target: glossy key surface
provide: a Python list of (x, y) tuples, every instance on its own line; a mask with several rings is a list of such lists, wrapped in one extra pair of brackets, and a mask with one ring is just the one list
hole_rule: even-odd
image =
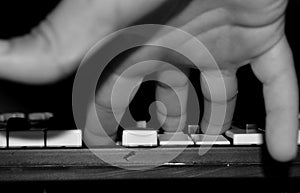
[(232, 126), (232, 129), (228, 130), (225, 134), (233, 140), (233, 144), (236, 145), (261, 145), (263, 142), (263, 133), (256, 129), (242, 129), (238, 127)]
[(46, 147), (81, 147), (82, 145), (82, 131), (80, 130), (48, 130), (46, 134)]
[(224, 135), (214, 135), (198, 134), (192, 134), (191, 136), (196, 145), (230, 145), (230, 141), (223, 136)]
[(159, 144), (162, 145), (166, 146), (175, 145), (193, 145), (194, 143), (192, 139), (186, 134), (182, 133), (176, 133), (170, 134), (170, 133), (168, 134), (159, 134)]

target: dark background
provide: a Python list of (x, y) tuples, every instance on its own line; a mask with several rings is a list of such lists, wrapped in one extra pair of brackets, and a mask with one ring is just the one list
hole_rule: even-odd
[[(0, 113), (20, 111), (26, 113), (38, 111), (49, 111), (54, 113), (59, 120), (61, 129), (74, 127), (72, 111), (72, 88), (74, 73), (57, 83), (49, 85), (35, 86), (25, 85), (4, 80), (0, 80)], [(7, 39), (16, 36), (22, 35), (27, 33), (43, 19), (59, 2), (59, 0), (39, 0), (24, 1), (9, 0), (1, 1), (0, 12), (0, 23), (1, 27), (0, 34), (0, 39)], [(251, 70), (249, 65), (239, 69), (238, 73), (239, 85), (239, 94), (235, 113), (234, 120), (249, 123), (258, 123), (263, 125), (265, 116), (264, 103), (262, 96), (262, 88), (260, 82), (256, 79)], [(299, 24), (297, 11), (300, 9), (300, 2), (296, 0), (290, 0), (287, 12), (286, 34), (294, 54), (295, 63), (297, 74), (299, 74), (300, 52), (299, 30), (298, 27)], [(148, 82), (141, 87), (130, 107), (131, 112), (136, 120), (150, 119), (148, 112), (148, 105), (153, 99), (155, 89), (154, 83)], [(196, 86), (199, 79), (199, 72), (193, 70), (191, 79), (194, 81)], [(198, 96), (201, 98), (201, 94)]]

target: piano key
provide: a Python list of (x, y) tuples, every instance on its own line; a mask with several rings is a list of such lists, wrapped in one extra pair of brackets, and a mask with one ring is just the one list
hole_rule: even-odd
[(263, 133), (262, 133), (257, 129), (242, 129), (238, 127), (234, 126), (231, 127), (233, 128), (225, 132), (225, 135), (233, 139), (233, 144), (236, 145), (261, 145), (263, 142)]
[(192, 134), (191, 136), (193, 140), (196, 145), (230, 145), (230, 141), (226, 139), (223, 135), (214, 135), (198, 134)]
[(0, 115), (0, 122), (6, 122), (11, 118), (24, 118), (26, 117), (24, 113), (17, 112), (15, 113), (4, 113)]
[(48, 112), (43, 113), (35, 112), (36, 113), (32, 113), (28, 114), (28, 119), (31, 128), (40, 129), (46, 129), (50, 127), (50, 119), (54, 118), (53, 117), (53, 114)]
[(159, 144), (162, 145), (170, 146), (175, 145), (194, 145), (194, 143), (193, 141), (188, 135), (181, 132), (182, 133), (171, 133), (159, 134)]
[(191, 134), (189, 135), (194, 134), (200, 133), (199, 132), (199, 125), (188, 125), (188, 134)]
[(141, 121), (137, 121), (135, 127), (126, 128), (122, 133), (122, 146), (131, 147), (136, 147), (143, 146), (148, 147), (157, 146), (158, 144), (157, 139), (158, 133), (157, 135), (157, 130), (155, 130), (151, 128), (147, 128), (147, 122), (143, 120)]
[(149, 147), (158, 145), (157, 140), (157, 135), (158, 137), (157, 130), (149, 129), (131, 128), (132, 129), (127, 129), (123, 131), (122, 136), (122, 145), (125, 146), (132, 147), (145, 146), (149, 146)]
[(246, 124), (246, 130), (251, 130), (249, 131), (259, 129), (257, 125), (258, 124)]
[(146, 129), (147, 127), (147, 122), (145, 121), (137, 121), (136, 126), (136, 127), (141, 128), (142, 128)]
[(42, 121), (49, 120), (52, 116), (53, 118), (53, 114), (49, 112), (35, 112), (33, 113), (29, 113), (28, 115), (28, 119), (31, 121)]
[(81, 147), (82, 145), (82, 131), (80, 130), (48, 130), (46, 133), (46, 147)]
[(0, 148), (6, 148), (7, 146), (7, 134), (6, 136), (7, 132), (5, 131), (0, 131)]
[(44, 135), (44, 131), (34, 131), (28, 130), (30, 131), (9, 131), (8, 143), (8, 147), (10, 148), (23, 147), (44, 147), (45, 145)]

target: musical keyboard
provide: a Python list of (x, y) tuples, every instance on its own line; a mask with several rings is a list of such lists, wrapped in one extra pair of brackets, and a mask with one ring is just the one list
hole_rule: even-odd
[(52, 129), (54, 120), (53, 113), (46, 112), (38, 113), (34, 112), (27, 115), (23, 113), (6, 113), (0, 115), (0, 123), (1, 127), (0, 132), (0, 148), (29, 148), (62, 147), (82, 147), (82, 134), (81, 130), (74, 129), (70, 130), (64, 130)]
[[(39, 130), (36, 126), (33, 130), (16, 130), (12, 128), (6, 131), (4, 126), (0, 133), (0, 181), (5, 182), (39, 181), (40, 182), (48, 181), (97, 180), (138, 179), (169, 179), (192, 178), (202, 179), (213, 178), (250, 178), (283, 177), (300, 178), (300, 152), (293, 162), (285, 164), (281, 170), (282, 164), (271, 159), (266, 149), (265, 144), (245, 143), (244, 145), (234, 143), (234, 139), (227, 135), (213, 136), (207, 136), (198, 133), (199, 129), (195, 126), (189, 126), (189, 133), (179, 133), (179, 135), (161, 134), (157, 135), (157, 146), (145, 147), (134, 146), (130, 147), (123, 146), (122, 142), (117, 142), (118, 146), (108, 147), (87, 148), (82, 141), (82, 135), (81, 130), (59, 130), (43, 128)], [(176, 152), (180, 152), (177, 156), (170, 160), (165, 161), (167, 157), (172, 155)], [(110, 160), (110, 163), (96, 155), (101, 155)], [(150, 168), (146, 170), (139, 170), (141, 167)], [(33, 141), (40, 145), (32, 146)], [(36, 125), (44, 125), (39, 122), (35, 122)], [(43, 131), (43, 137), (38, 134)], [(49, 121), (49, 117), (44, 119)], [(42, 144), (40, 139), (44, 139)], [(34, 136), (33, 132), (37, 132)], [(135, 152), (139, 151), (139, 155)], [(200, 150), (205, 153), (200, 153)]]

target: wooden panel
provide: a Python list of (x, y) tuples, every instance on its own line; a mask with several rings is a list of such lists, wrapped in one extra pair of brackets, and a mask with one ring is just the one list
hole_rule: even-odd
[[(292, 163), (286, 164), (282, 164), (272, 161), (269, 157), (264, 154), (264, 150), (260, 147), (241, 147), (225, 146), (223, 147), (214, 147), (202, 156), (198, 156), (199, 149), (194, 147), (183, 149), (179, 147), (144, 149), (135, 149), (115, 148), (93, 149), (94, 152), (103, 156), (113, 164), (122, 167), (115, 167), (100, 159), (88, 149), (39, 149), (17, 150), (6, 149), (0, 151), (0, 181), (28, 181), (85, 180), (114, 179), (161, 179), (204, 178), (221, 178), (228, 177), (232, 178), (272, 177), (284, 177), (288, 176), (295, 177), (300, 177), (300, 156)], [(162, 162), (171, 155), (182, 150), (184, 151), (170, 162)], [(135, 154), (131, 150), (143, 150)], [(138, 170), (146, 167), (147, 170)], [(154, 167), (160, 165), (159, 167)]]

